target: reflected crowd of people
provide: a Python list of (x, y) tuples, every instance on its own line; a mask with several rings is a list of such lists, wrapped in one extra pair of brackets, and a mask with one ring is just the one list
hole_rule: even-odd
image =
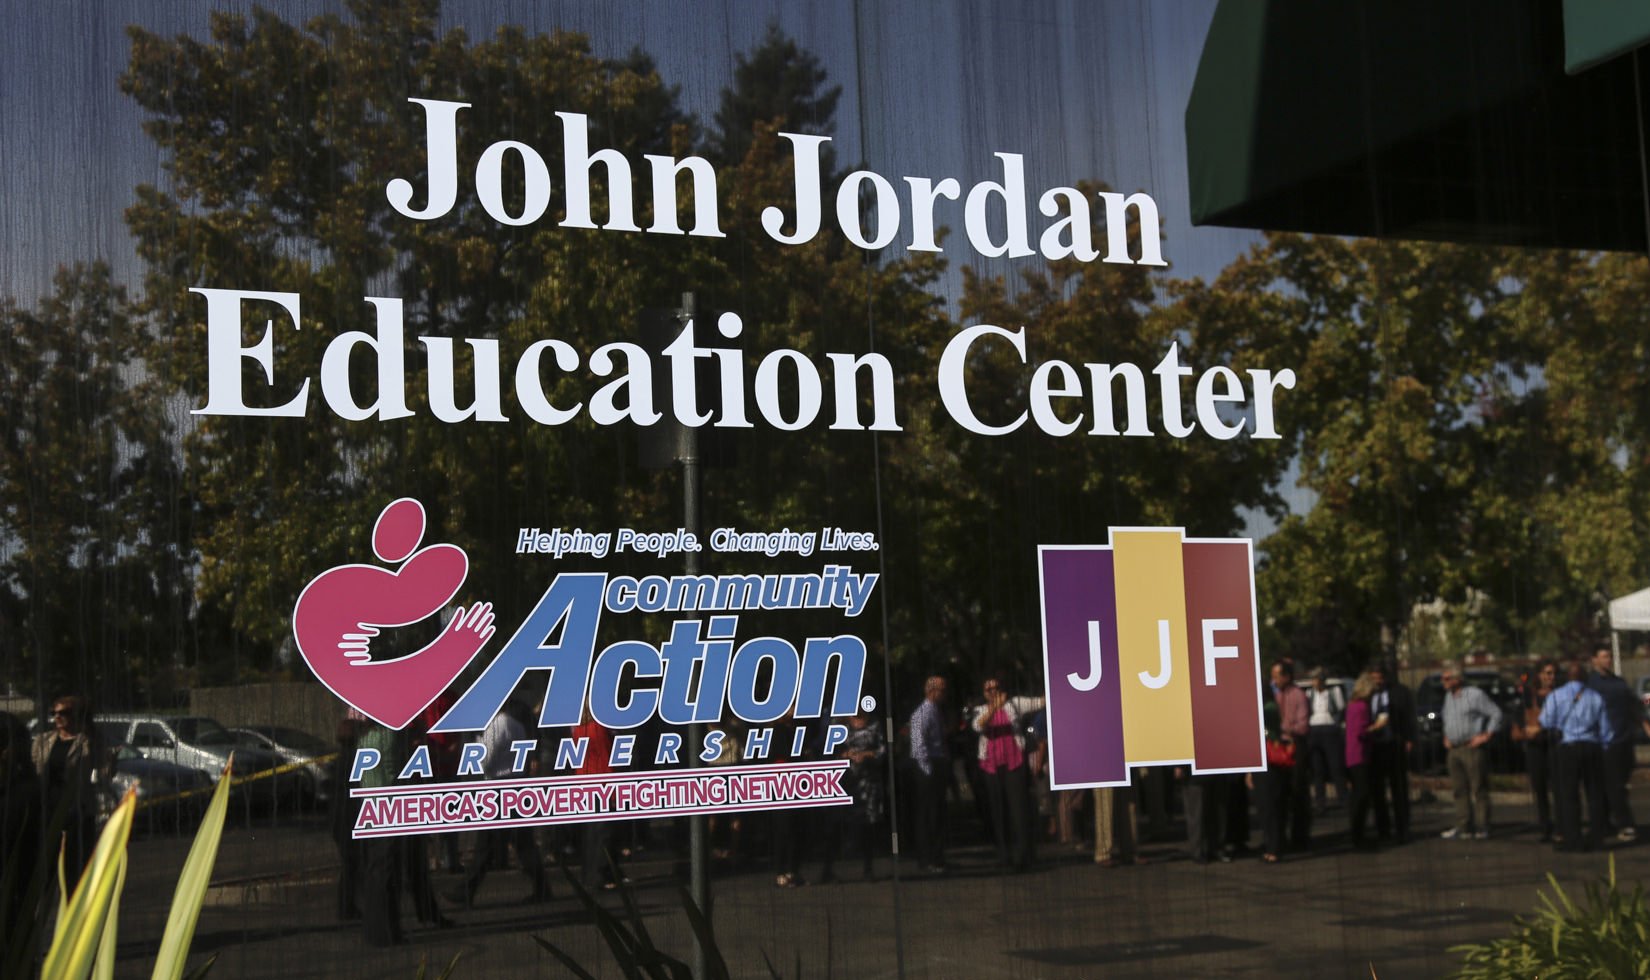
[[(995, 672), (964, 688), (941, 674), (925, 679), (922, 701), (891, 716), (868, 705), (849, 719), (780, 719), (766, 735), (777, 754), (754, 761), (844, 759), (847, 805), (717, 814), (705, 823), (713, 873), (761, 873), (782, 890), (836, 882), (844, 864), (868, 882), (891, 874), (1022, 873), (1056, 862), (1090, 859), (1105, 870), (1182, 859), (1203, 865), (1256, 857), (1264, 865), (1296, 860), (1315, 850), (1370, 851), (1412, 843), (1412, 766), (1422, 735), (1415, 694), (1386, 663), (1342, 679), (1283, 660), (1269, 664), (1261, 692), (1266, 768), (1252, 773), (1194, 772), (1189, 765), (1133, 769), (1127, 786), (1051, 790), (1045, 701)], [(452, 704), (444, 694), (403, 730), (393, 731), (353, 711), (337, 723), (326, 824), (338, 851), (335, 917), (358, 924), (365, 942), (385, 946), (404, 942), (403, 906), (423, 928), (450, 928), (475, 908), (500, 902), (504, 886), (481, 893), (492, 872), (513, 868), (523, 879), (515, 902), (548, 902), (565, 874), (591, 894), (625, 886), (640, 861), (684, 879), (689, 860), (687, 819), (637, 819), (355, 840), (358, 805), (347, 788), (391, 785), (406, 759), (424, 752), (433, 781), (610, 773), (614, 734), (589, 715), (568, 729), (538, 728), (539, 707), (512, 697), (478, 738), (487, 749), (482, 773), (461, 776), (460, 748), (473, 738), (429, 731)], [(1561, 850), (1586, 850), (1637, 839), (1628, 790), (1636, 739), (1650, 734), (1645, 705), (1618, 674), (1609, 647), (1566, 662), (1542, 660), (1525, 675), (1506, 711), (1456, 663), (1443, 663), (1436, 677), (1443, 700), (1430, 715), (1454, 805), (1443, 839), (1473, 840), (1525, 830), (1492, 822), (1492, 750), (1498, 738), (1514, 749), (1528, 784), (1535, 835)], [(9, 920), (46, 902), (24, 888), (45, 855), (61, 854), (71, 878), (91, 854), (111, 764), (84, 698), (67, 694), (51, 702), (51, 727), (34, 736), (10, 714), (0, 719), (0, 762), (5, 782), (0, 908)], [(709, 726), (724, 736), (708, 767), (750, 763), (753, 732), (735, 718)], [(351, 783), (351, 761), (365, 747), (384, 760)], [(583, 741), (587, 749), (574, 766), (555, 756), (565, 737)], [(663, 726), (638, 734), (637, 760), (650, 759)], [(513, 746), (537, 742), (521, 769)], [(892, 842), (897, 828), (905, 863), (896, 869)]]
[[(1184, 765), (1133, 769), (1128, 786), (1050, 791), (1046, 774), (1046, 733), (1042, 698), (1011, 693), (998, 675), (986, 678), (978, 696), (950, 712), (945, 677), (931, 677), (904, 734), (910, 755), (895, 772), (915, 800), (910, 827), (920, 872), (944, 874), (949, 843), (943, 817), (972, 801), (974, 821), (987, 829), (1002, 871), (1024, 871), (1037, 844), (1091, 854), (1095, 865), (1112, 868), (1183, 857), (1200, 864), (1252, 857), (1274, 865), (1318, 849), (1371, 851), (1413, 843), (1414, 769), (1435, 758), (1444, 770), (1421, 793), (1447, 789), (1453, 801), (1451, 821), (1438, 835), (1445, 840), (1479, 840), (1531, 831), (1560, 850), (1592, 850), (1609, 841), (1628, 844), (1638, 837), (1628, 793), (1636, 739), (1650, 737), (1646, 706), (1617, 673), (1609, 646), (1564, 664), (1544, 659), (1522, 680), (1522, 712), (1506, 712), (1488, 692), (1472, 684), (1459, 663), (1445, 662), (1435, 678), (1443, 699), (1428, 715), (1430, 734), (1422, 730), (1415, 694), (1390, 663), (1376, 663), (1353, 678), (1332, 678), (1321, 665), (1301, 673), (1289, 659), (1270, 664), (1262, 690), (1266, 766), (1253, 774), (1199, 773)], [(1532, 826), (1493, 823), (1491, 769), (1502, 768), (1511, 748), (1519, 754), (1534, 812)]]

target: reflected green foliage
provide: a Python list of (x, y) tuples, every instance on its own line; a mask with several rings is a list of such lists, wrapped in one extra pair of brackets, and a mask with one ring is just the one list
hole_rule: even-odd
[[(812, 355), (862, 346), (866, 309), (912, 329), (939, 323), (928, 285), (938, 268), (926, 259), (871, 264), (833, 235), (794, 249), (761, 248), (760, 210), (790, 198), (789, 163), (773, 133), (788, 124), (790, 101), (811, 125), (826, 125), (835, 100), (810, 58), (775, 34), (749, 65), (801, 65), (792, 98), (729, 111), (724, 122), (756, 127), (744, 140), (700, 132), (644, 55), (602, 60), (579, 34), (502, 31), (486, 41), (436, 29), (433, 5), (356, 2), (349, 19), (324, 17), (296, 27), (263, 12), (214, 17), (212, 43), (135, 33), (125, 89), (153, 115), (146, 129), (166, 154), (167, 187), (141, 187), (128, 219), (149, 268), (147, 313), (157, 324), (154, 358), (168, 382), (197, 402), (206, 386), (202, 303), (189, 286), (234, 283), (301, 293), (303, 330), (282, 330), (273, 404), (283, 403), (317, 370), (323, 346), (341, 331), (372, 328), (367, 295), (393, 295), (405, 301), (410, 418), (389, 423), (345, 423), (314, 403), (305, 422), (203, 416), (186, 436), (190, 498), (197, 502), (201, 615), (255, 650), (247, 662), (217, 661), (238, 676), (276, 663), (293, 598), (316, 568), (359, 556), (375, 512), (394, 495), (424, 500), (437, 533), (469, 550), (474, 571), (463, 599), (486, 596), (507, 622), (539, 597), (539, 576), (521, 574), (513, 552), (519, 527), (673, 527), (681, 513), (675, 475), (639, 469), (636, 428), (598, 428), (587, 416), (555, 428), (532, 424), (511, 404), (511, 422), (447, 425), (429, 416), (422, 335), (498, 340), (505, 370), (535, 341), (556, 337), (587, 355), (605, 342), (633, 339), (640, 314), (694, 290), (702, 310), (735, 310), (744, 318), (747, 373), (765, 351), (784, 345)], [(562, 171), (560, 110), (589, 114), (592, 147), (614, 147), (639, 164), (646, 153), (705, 154), (719, 167), (721, 240), (555, 228), (549, 215), (537, 226), (510, 229), (485, 214), (468, 192), (442, 220), (416, 223), (393, 213), (383, 194), (384, 175), (404, 175), (421, 187), (423, 121), (410, 94), (473, 102), (460, 118), (460, 174), (470, 174), (486, 144), (507, 137), (540, 149), (552, 175)], [(868, 439), (815, 431), (807, 453), (794, 452), (795, 436), (759, 429), (740, 433), (737, 464), (706, 483), (705, 525), (873, 524)], [(587, 372), (549, 373), (545, 393), (557, 405), (577, 404), (595, 388)], [(600, 225), (608, 173), (598, 166), (591, 177)], [(459, 404), (471, 390), (473, 360), (459, 356)], [(651, 201), (645, 171), (633, 174), (639, 212)], [(766, 79), (748, 73), (740, 85), (766, 93)], [(721, 160), (714, 149), (746, 145), (743, 156)], [(249, 390), (268, 390), (254, 371)]]
[(0, 301), (0, 606), (0, 669), (5, 679), (27, 690), (42, 682), (48, 692), (107, 690), (106, 683), (121, 684), (124, 697), (140, 697), (169, 686), (179, 627), (189, 604), (184, 554), (188, 517), (176, 507), (182, 481), (168, 420), (169, 390), (147, 371), (145, 330), (125, 292), (102, 262), (59, 269), (52, 293), (31, 309)]
[[(471, 588), (507, 608), (520, 583), (501, 558), (521, 524), (590, 525), (663, 509), (660, 482), (626, 465), (635, 450), (588, 427), (565, 433), (513, 424), (449, 427), (425, 414), (421, 335), (497, 338), (517, 355), (533, 339), (557, 335), (583, 350), (599, 325), (631, 322), (649, 284), (679, 280), (639, 236), (502, 228), (470, 201), (439, 223), (408, 222), (389, 209), (380, 175), (404, 173), (418, 184), (423, 126), (407, 96), (429, 92), (475, 101), (464, 118), (461, 172), (471, 173), (484, 142), (504, 134), (542, 148), (560, 142), (560, 120), (545, 107), (578, 108), (600, 121), (591, 141), (632, 155), (668, 151), (681, 134), (668, 92), (646, 64), (603, 62), (575, 35), (528, 36), (512, 29), (473, 45), (460, 31), (436, 34), (434, 4), (353, 3), (353, 18), (321, 17), (300, 28), (261, 10), (249, 16), (215, 15), (212, 44), (135, 33), (125, 88), (154, 116), (146, 128), (167, 155), (168, 187), (142, 187), (128, 218), (151, 271), (145, 289), (159, 340), (154, 359), (170, 382), (195, 400), (206, 390), (202, 308), (190, 285), (241, 283), (303, 296), (303, 330), (282, 332), (275, 404), (318, 370), (324, 344), (343, 330), (372, 328), (371, 294), (403, 299), (409, 357), (408, 404), (421, 415), (396, 424), (348, 423), (317, 407), (303, 423), (273, 424), (261, 419), (204, 418), (186, 437), (192, 497), (200, 508), (201, 607), (255, 647), (248, 668), (266, 667), (285, 638), (291, 601), (316, 567), (358, 554), (376, 511), (394, 495), (417, 495), (445, 536), (471, 550), (473, 567), (499, 576), (471, 578)], [(473, 384), (470, 359), (458, 358), (460, 392)]]
[(1583, 899), (1575, 902), (1549, 873), (1550, 894), (1541, 894), (1541, 906), (1534, 918), (1516, 920), (1513, 935), (1489, 943), (1456, 947), (1450, 951), (1462, 957), (1462, 964), (1451, 976), (1460, 980), (1511, 977), (1538, 977), (1556, 980), (1610, 980), (1614, 978), (1650, 976), (1650, 909), (1642, 883), (1635, 883), (1629, 893), (1618, 884), (1613, 856), (1606, 880), (1588, 882)]
[[(723, 91), (712, 138), (715, 158), (723, 162), (742, 160), (749, 152), (761, 124), (784, 120), (786, 132), (833, 136), (836, 109), (841, 95), (841, 86), (826, 87), (827, 73), (817, 58), (771, 25), (762, 44), (748, 55), (736, 55), (732, 86)], [(827, 157), (821, 167), (827, 175), (834, 171)]]
[[(1402, 648), (1415, 663), (1478, 650), (1515, 654), (1569, 653), (1597, 633), (1604, 600), (1642, 586), (1647, 513), (1643, 342), (1647, 280), (1644, 258), (1276, 235), (1226, 269), (1211, 289), (1229, 309), (1250, 311), (1250, 342), (1297, 368), (1302, 379), (1283, 427), (1313, 507), (1288, 516), (1264, 544), (1261, 607), (1273, 622), (1271, 649), (1354, 668), (1367, 658)], [(1448, 646), (1449, 629), (1434, 629), (1439, 615), (1469, 649)], [(1443, 603), (1428, 614), (1416, 612), (1421, 603)]]
[[(746, 385), (767, 351), (878, 352), (893, 366), (900, 432), (842, 431), (823, 418), (799, 434), (760, 424), (734, 433), (735, 464), (705, 474), (704, 527), (883, 530), (881, 559), (893, 663), (911, 674), (1006, 669), (1029, 685), (1040, 662), (1036, 545), (1104, 541), (1111, 526), (1172, 525), (1198, 536), (1233, 536), (1254, 516), (1276, 531), (1259, 544), (1263, 650), (1349, 669), (1380, 653), (1551, 652), (1593, 631), (1604, 600), (1644, 583), (1650, 511), (1647, 279), (1642, 258), (1272, 235), (1207, 282), (1103, 262), (1026, 263), (1012, 282), (964, 269), (952, 297), (943, 253), (858, 250), (831, 228), (802, 246), (776, 245), (759, 224), (764, 206), (792, 207), (788, 132), (834, 133), (841, 93), (816, 56), (775, 30), (735, 62), (711, 120), (694, 117), (645, 52), (603, 58), (584, 35), (503, 28), (483, 39), (443, 26), (434, 0), (351, 0), (344, 11), (293, 24), (264, 9), (213, 15), (209, 37), (166, 38), (134, 28), (123, 90), (142, 108), (165, 178), (137, 188), (126, 218), (146, 271), (141, 297), (129, 298), (100, 266), (68, 269), (38, 309), (0, 306), (0, 621), (25, 641), (0, 647), (2, 679), (25, 688), (89, 690), (106, 702), (161, 703), (176, 689), (294, 673), (289, 611), (317, 570), (364, 557), (371, 521), (390, 498), (416, 495), (430, 511), (430, 537), (464, 546), (473, 571), (458, 602), (494, 601), (501, 625), (520, 621), (555, 570), (612, 569), (613, 561), (516, 557), (519, 528), (673, 529), (683, 508), (678, 474), (641, 468), (637, 426), (535, 425), (506, 393), (502, 422), (441, 423), (429, 411), (426, 336), (454, 340), (457, 405), (473, 397), (476, 367), (467, 339), (496, 342), (506, 392), (521, 353), (544, 338), (563, 340), (585, 358), (578, 371), (542, 370), (548, 400), (565, 407), (592, 397), (591, 351), (636, 337), (642, 314), (695, 292), (700, 310), (739, 313)], [(540, 222), (513, 228), (486, 214), (467, 185), (485, 146), (509, 138), (537, 149), (559, 189), (564, 167), (560, 110), (588, 116), (591, 148), (615, 148), (631, 161), (637, 224), (652, 222), (647, 154), (700, 155), (716, 167), (721, 238), (560, 228), (560, 194)], [(1299, 382), (1276, 400), (1280, 440), (1168, 436), (1154, 368), (1173, 344), (1191, 369), (1294, 370)], [(302, 330), (274, 307), (245, 310), (249, 347), (266, 316), (274, 322), (275, 378), (243, 361), (250, 404), (280, 406), (310, 382), (306, 419), (190, 415), (208, 390), (203, 286), (300, 294)], [(374, 329), (369, 295), (402, 301), (409, 418), (350, 423), (320, 403), (321, 351), (342, 332)], [(1084, 379), (1085, 397), (1060, 402), (1074, 435), (973, 435), (947, 414), (934, 384), (941, 350), (965, 325), (1025, 327), (1027, 364), (1001, 343), (976, 345), (967, 367), (970, 400), (980, 417), (1002, 425), (1028, 409), (1034, 366), (1058, 358)], [(459, 101), (459, 203), (437, 221), (405, 219), (385, 198), (392, 176), (423, 188), (424, 117), (409, 97)], [(1127, 363), (1146, 373), (1148, 437), (1089, 434), (1096, 412), (1084, 365)], [(780, 623), (742, 616), (741, 634), (840, 631), (836, 615), (788, 612)], [(705, 572), (768, 571), (794, 561), (704, 554)], [(379, 394), (369, 357), (355, 359), (350, 376), (364, 400)], [(608, 168), (591, 170), (596, 224), (606, 222)], [(666, 624), (631, 616), (603, 633), (659, 633)], [(505, 209), (521, 209), (520, 174), (506, 166)], [(626, 571), (677, 570), (675, 560), (629, 562)], [(722, 343), (701, 321), (700, 345)], [(875, 648), (880, 630), (856, 623)]]
[[(1231, 536), (1241, 530), (1240, 507), (1282, 509), (1273, 485), (1285, 459), (1277, 443), (1241, 438), (1223, 442), (1199, 433), (1184, 441), (1166, 435), (1154, 368), (1177, 343), (1180, 361), (1198, 372), (1220, 363), (1241, 370), (1275, 365), (1249, 354), (1244, 321), (1202, 300), (1194, 284), (1156, 279), (1137, 267), (1067, 259), (1026, 273), (1012, 291), (1005, 281), (964, 272), (960, 324), (988, 323), (1025, 331), (1029, 365), (1057, 360), (1070, 364), (1084, 383), (1084, 397), (1058, 402), (1061, 421), (1082, 423), (1071, 436), (1043, 435), (1030, 420), (1012, 435), (986, 437), (967, 432), (948, 417), (932, 392), (915, 401), (910, 436), (889, 441), (891, 484), (918, 492), (900, 498), (901, 517), (890, 536), (890, 591), (909, 590), (910, 614), (900, 619), (900, 632), (920, 633), (940, 653), (968, 665), (997, 665), (1035, 676), (1041, 655), (1037, 544), (1105, 543), (1112, 526), (1183, 526), (1191, 536)], [(1027, 410), (1031, 370), (1002, 342), (976, 344), (969, 366), (970, 397), (976, 413), (989, 424), (1005, 425)], [(1119, 382), (1113, 416), (1118, 431), (1144, 424), (1153, 437), (1091, 436), (1097, 413), (1084, 364), (1138, 366), (1148, 390), (1144, 419), (1131, 418)], [(1080, 188), (1091, 198), (1102, 186), (1085, 183)], [(929, 338), (934, 360), (944, 338)], [(1191, 417), (1189, 387), (1181, 411)]]

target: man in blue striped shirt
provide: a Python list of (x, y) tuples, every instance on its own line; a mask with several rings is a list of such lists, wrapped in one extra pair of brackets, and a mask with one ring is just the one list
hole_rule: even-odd
[[(1603, 697), (1586, 686), (1586, 669), (1580, 662), (1570, 662), (1567, 671), (1568, 683), (1551, 693), (1542, 709), (1538, 722), (1540, 728), (1558, 732), (1560, 739), (1554, 763), (1558, 826), (1561, 835), (1554, 849), (1567, 851), (1596, 849), (1602, 845), (1605, 824), (1604, 747), (1610, 743), (1613, 734)], [(1588, 830), (1585, 838), (1581, 837), (1579, 796), (1584, 792), (1587, 798)]]
[(952, 776), (947, 740), (948, 730), (944, 711), (947, 689), (946, 678), (936, 675), (926, 679), (924, 700), (912, 715), (909, 724), (911, 759), (917, 771), (917, 808), (916, 837), (918, 860), (923, 871), (940, 875), (946, 871), (944, 855), (946, 795)]
[(1455, 798), (1455, 824), (1440, 835), (1446, 839), (1486, 839), (1489, 835), (1490, 809), (1488, 745), (1499, 730), (1503, 719), (1502, 711), (1482, 689), (1464, 684), (1459, 663), (1452, 661), (1441, 666), (1440, 681), (1446, 692), (1442, 709), (1442, 726), (1448, 766)]

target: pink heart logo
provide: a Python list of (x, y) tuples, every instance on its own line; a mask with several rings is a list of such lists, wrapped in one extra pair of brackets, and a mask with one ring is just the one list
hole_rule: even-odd
[(374, 553), (384, 562), (401, 565), (394, 571), (375, 565), (354, 564), (335, 567), (314, 578), (301, 593), (294, 608), (293, 629), (299, 651), (317, 678), (342, 700), (386, 727), (398, 730), (406, 726), (457, 678), (495, 631), (491, 603), (459, 607), (442, 633), (422, 649), (393, 659), (372, 660), (371, 645), (382, 630), (411, 626), (441, 611), (462, 586), (468, 571), (467, 555), (457, 546), (443, 543), (416, 550), (425, 530), (425, 511), (417, 500), (402, 497), (386, 506), (377, 519), (372, 538)]

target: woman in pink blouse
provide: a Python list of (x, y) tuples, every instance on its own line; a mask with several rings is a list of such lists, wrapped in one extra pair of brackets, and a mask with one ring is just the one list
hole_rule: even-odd
[(1372, 804), (1381, 815), (1377, 825), (1384, 825), (1387, 802), (1380, 782), (1370, 770), (1371, 754), (1367, 741), (1388, 724), (1388, 716), (1372, 717), (1371, 704), (1375, 689), (1374, 679), (1368, 671), (1357, 677), (1345, 715), (1346, 760), (1351, 786), (1349, 813), (1351, 841), (1354, 847), (1366, 847), (1365, 822)]
[(1044, 708), (1044, 698), (1029, 696), (1009, 697), (1001, 677), (994, 675), (986, 680), (983, 690), (985, 702), (974, 710), (971, 726), (979, 735), (978, 760), (984, 778), (994, 834), (1000, 860), (1014, 871), (1025, 871), (1032, 862), (1032, 830), (1029, 772), (1026, 762), (1027, 748), (1021, 729), (1022, 718)]

